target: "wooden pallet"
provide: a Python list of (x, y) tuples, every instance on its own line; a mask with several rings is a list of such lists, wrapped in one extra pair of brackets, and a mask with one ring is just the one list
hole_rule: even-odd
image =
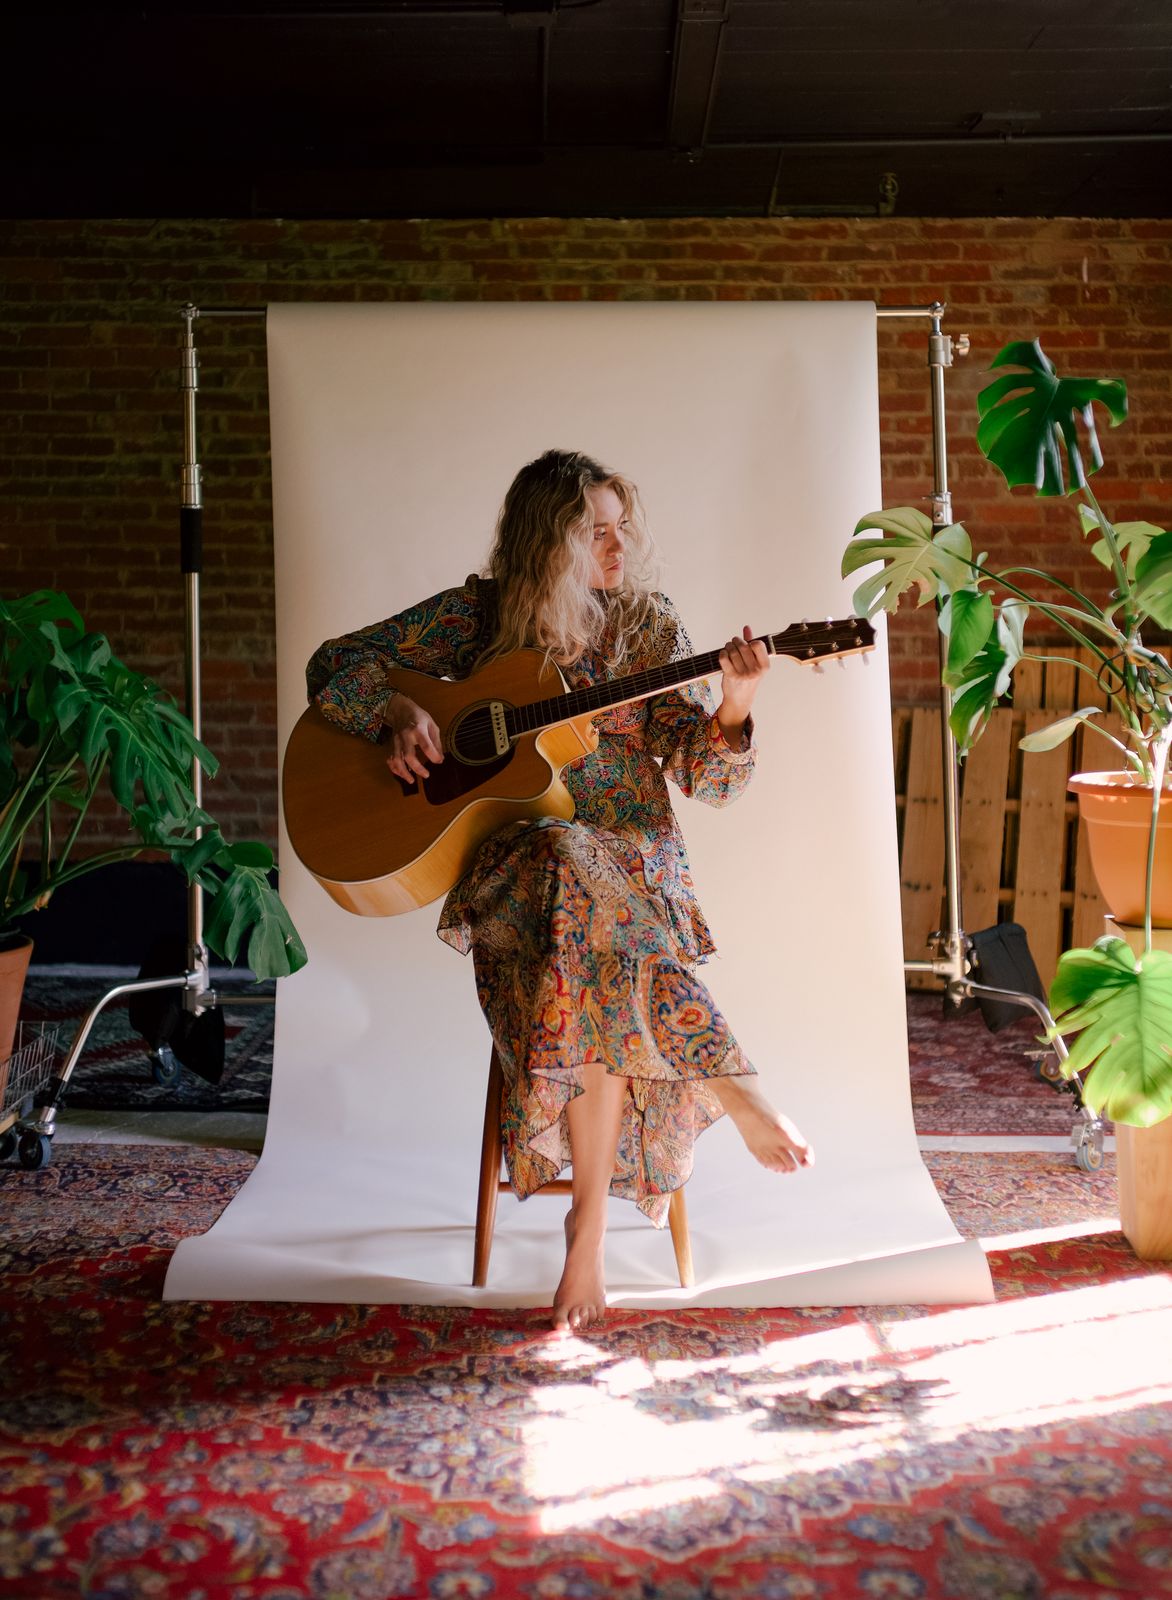
[[(1072, 771), (1122, 766), (1117, 753), (1095, 733), (1085, 730), (1053, 751), (1026, 755), (1017, 748), (1020, 738), (1076, 707), (1106, 703), (1092, 677), (1071, 665), (1025, 662), (1015, 672), (1014, 706), (996, 711), (962, 767), (960, 829), (962, 922), (969, 934), (1004, 920), (1022, 923), (1043, 983), (1050, 984), (1060, 952), (1073, 944), (1091, 944), (1102, 932), (1106, 908), (1095, 884), (1075, 802), (1065, 786)], [(945, 922), (944, 813), (939, 709), (933, 707), (897, 707), (891, 713), (900, 836), (900, 875), (905, 960), (922, 960), (930, 955), (929, 940)], [(910, 975), (909, 988), (937, 988), (932, 977)]]

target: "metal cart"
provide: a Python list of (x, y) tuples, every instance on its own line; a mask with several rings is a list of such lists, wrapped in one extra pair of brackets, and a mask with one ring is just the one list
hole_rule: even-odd
[(22, 1167), (34, 1170), (48, 1163), (51, 1157), (51, 1136), (39, 1130), (30, 1120), (36, 1102), (53, 1080), (59, 1027), (55, 1024), (22, 1025), (18, 1026), (13, 1053), (6, 1062), (0, 1063), (0, 1160), (6, 1160), (16, 1153)]

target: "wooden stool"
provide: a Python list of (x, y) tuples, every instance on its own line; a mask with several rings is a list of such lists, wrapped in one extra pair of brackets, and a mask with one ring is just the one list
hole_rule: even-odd
[[(493, 1238), (498, 1193), (511, 1190), (509, 1183), (501, 1177), (503, 1144), (501, 1123), (504, 1077), (497, 1051), (494, 1045), (491, 1056), (486, 1100), (475, 1233), (473, 1286), (483, 1287), (486, 1283)], [(695, 1284), (684, 1194), (682, 1187), (671, 1192), (668, 1218), (681, 1286), (687, 1288)], [(535, 1192), (544, 1194), (572, 1193), (570, 1180), (554, 1179)]]

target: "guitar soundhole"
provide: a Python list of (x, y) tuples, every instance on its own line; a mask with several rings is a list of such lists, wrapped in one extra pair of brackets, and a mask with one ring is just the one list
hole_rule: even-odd
[(449, 728), (447, 757), (442, 764), (432, 767), (423, 784), (424, 795), (430, 804), (442, 805), (468, 794), (499, 773), (510, 764), (513, 753), (512, 747), (501, 757), (496, 754), (490, 713), (487, 706), (473, 706)]
[(454, 722), (449, 731), (449, 747), (460, 762), (479, 767), (492, 764), (498, 760), (496, 745), (489, 706), (481, 704), (470, 707)]

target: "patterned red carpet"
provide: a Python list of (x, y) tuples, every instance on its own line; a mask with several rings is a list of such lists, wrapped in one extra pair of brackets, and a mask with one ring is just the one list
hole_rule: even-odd
[(915, 1124), (919, 1135), (1068, 1135), (1077, 1115), (1070, 1092), (1061, 1092), (1039, 1077), (1031, 1052), (1039, 1052), (1040, 1026), (1030, 1013), (994, 1035), (988, 1031), (978, 1011), (946, 1019), (940, 994), (912, 993), (907, 994), (909, 1055)]
[[(926, 1158), (961, 1230), (988, 1238), (998, 1303), (972, 1308), (613, 1314), (596, 1338), (558, 1340), (544, 1332), (542, 1314), (300, 1305), (161, 1305), (159, 1295), (168, 1252), (179, 1236), (208, 1226), (252, 1165), (241, 1152), (74, 1145), (37, 1174), (1, 1169), (5, 1311), (0, 1399), (0, 1595), (27, 1600), (390, 1600), (840, 1600), (1075, 1600), (1172, 1595), (1172, 1276), (1136, 1260), (1113, 1226), (1113, 1173), (1081, 1174), (1067, 1156), (953, 1154)], [(1027, 1240), (1026, 1228), (1069, 1236)]]

